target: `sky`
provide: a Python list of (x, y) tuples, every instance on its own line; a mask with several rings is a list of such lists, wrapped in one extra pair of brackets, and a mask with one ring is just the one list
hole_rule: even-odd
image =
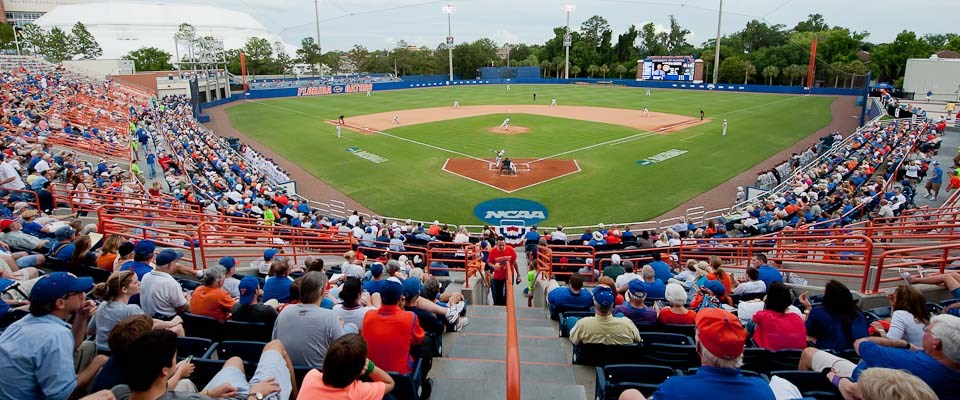
[[(681, 25), (692, 32), (687, 40), (696, 46), (716, 35), (718, 0), (558, 0), (319, 0), (320, 42), (324, 50), (350, 50), (356, 43), (371, 49), (393, 48), (400, 39), (414, 45), (435, 48), (447, 35), (447, 19), (440, 7), (450, 3), (457, 8), (452, 17), (453, 35), (457, 43), (488, 37), (499, 43), (543, 43), (552, 36), (552, 28), (565, 25), (567, 15), (560, 7), (566, 3), (576, 4), (576, 9), (571, 15), (571, 28), (578, 28), (583, 21), (596, 14), (608, 19), (615, 37), (632, 24), (639, 26), (652, 22), (661, 26), (668, 26), (668, 16), (674, 14)], [(870, 33), (868, 40), (875, 43), (892, 41), (901, 30), (910, 30), (920, 34), (957, 32), (955, 15), (960, 15), (960, 0), (913, 0), (909, 2), (886, 0), (861, 1), (841, 0), (725, 0), (723, 6), (722, 32), (726, 34), (741, 30), (749, 19), (756, 19), (772, 24), (783, 24), (790, 28), (810, 14), (821, 13), (830, 26), (841, 26)], [(316, 36), (314, 0), (163, 0), (167, 3), (202, 3), (249, 13), (272, 31), (281, 35), (288, 44), (298, 45), (305, 36)]]

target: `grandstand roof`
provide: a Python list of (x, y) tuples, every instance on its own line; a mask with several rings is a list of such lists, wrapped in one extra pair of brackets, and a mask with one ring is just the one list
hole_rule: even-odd
[[(82, 22), (95, 37), (103, 50), (102, 59), (118, 58), (133, 50), (143, 47), (156, 47), (175, 55), (174, 35), (182, 23), (188, 23), (196, 29), (198, 36), (210, 36), (223, 40), (226, 49), (241, 48), (249, 37), (267, 38), (272, 43), (283, 40), (277, 35), (272, 33), (262, 24), (250, 15), (245, 13), (207, 5), (169, 4), (114, 1), (104, 2), (60, 5), (34, 22), (45, 30), (57, 27), (68, 32), (77, 21)], [(296, 48), (285, 43), (288, 53)]]

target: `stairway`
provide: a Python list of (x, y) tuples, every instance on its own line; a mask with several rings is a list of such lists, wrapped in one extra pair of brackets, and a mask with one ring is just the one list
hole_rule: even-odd
[[(434, 358), (434, 365), (430, 375), (434, 380), (432, 398), (439, 399), (489, 400), (506, 398), (505, 351), (506, 307), (471, 304), (468, 308), (469, 325), (463, 331), (444, 335), (443, 358)], [(567, 339), (558, 337), (557, 323), (550, 320), (545, 310), (541, 308), (526, 308), (524, 303), (517, 306), (517, 317), (521, 366), (521, 378), (522, 396), (523, 400), (534, 399), (586, 400), (585, 384), (593, 380), (593, 370), (585, 367), (570, 365), (570, 345)]]

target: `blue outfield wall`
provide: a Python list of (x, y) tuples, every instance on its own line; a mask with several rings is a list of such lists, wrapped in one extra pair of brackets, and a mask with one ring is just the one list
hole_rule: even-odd
[(561, 79), (484, 79), (447, 81), (443, 75), (439, 80), (414, 82), (410, 81), (361, 84), (322, 85), (307, 87), (266, 89), (248, 91), (242, 95), (235, 94), (228, 98), (202, 104), (200, 109), (206, 109), (242, 99), (262, 99), (287, 97), (334, 95), (338, 94), (361, 93), (368, 91), (379, 91), (431, 87), (498, 84), (560, 84), (564, 85), (579, 84), (606, 84), (642, 88), (685, 90), (709, 90), (730, 92), (787, 94), (801, 95), (805, 94), (851, 96), (863, 96), (863, 89), (818, 88), (808, 89), (798, 86), (780, 86), (744, 84), (719, 84), (715, 86), (704, 83), (700, 84), (677, 82), (643, 81), (624, 79), (592, 79), (586, 78), (565, 80)]

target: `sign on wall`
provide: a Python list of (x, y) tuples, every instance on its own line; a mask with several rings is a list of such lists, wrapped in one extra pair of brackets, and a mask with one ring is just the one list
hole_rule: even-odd
[(297, 88), (297, 96), (318, 96), (334, 94), (349, 93), (364, 93), (373, 90), (373, 84), (369, 83), (364, 83), (362, 84), (330, 85), (315, 86), (303, 87)]
[(500, 225), (501, 220), (521, 220), (528, 226), (536, 225), (548, 218), (548, 211), (545, 206), (537, 202), (531, 200), (516, 198), (501, 198), (491, 200), (478, 204), (474, 210), (474, 215), (488, 225)]

